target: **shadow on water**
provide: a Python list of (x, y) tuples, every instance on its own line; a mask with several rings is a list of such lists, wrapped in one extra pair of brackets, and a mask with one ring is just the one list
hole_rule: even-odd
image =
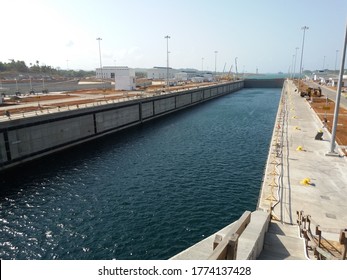
[(30, 187), (30, 183), (34, 180), (48, 176), (54, 176), (55, 173), (71, 170), (81, 165), (85, 161), (93, 161), (94, 158), (101, 158), (109, 153), (109, 151), (116, 148), (120, 148), (124, 145), (139, 141), (154, 131), (178, 122), (182, 119), (189, 118), (190, 115), (194, 115), (196, 111), (200, 110), (206, 106), (210, 106), (218, 100), (214, 99), (204, 103), (167, 115), (161, 117), (142, 124), (109, 134), (104, 136), (45, 156), (9, 169), (0, 173), (0, 198), (10, 194), (14, 194), (20, 189)]

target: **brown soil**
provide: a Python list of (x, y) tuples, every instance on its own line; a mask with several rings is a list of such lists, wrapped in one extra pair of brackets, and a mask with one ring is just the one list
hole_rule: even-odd
[(19, 105), (21, 103), (36, 102), (50, 100), (64, 99), (72, 97), (74, 97), (67, 94), (63, 94), (59, 95), (46, 95), (32, 96), (20, 98), (18, 101), (19, 101)]
[[(324, 119), (328, 120), (326, 124), (327, 129), (331, 132), (332, 131), (333, 119), (335, 104), (335, 102), (329, 99), (325, 99), (327, 98), (323, 96), (321, 97), (316, 97), (312, 98), (312, 102), (310, 102), (310, 105), (316, 113), (324, 125)], [(336, 142), (340, 145), (347, 146), (347, 110), (340, 106), (339, 110), (338, 121), (336, 132)], [(347, 154), (345, 149), (343, 149), (346, 155)]]

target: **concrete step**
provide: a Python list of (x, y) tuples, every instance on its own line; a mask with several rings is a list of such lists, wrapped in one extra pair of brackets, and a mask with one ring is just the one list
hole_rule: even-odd
[(265, 236), (264, 247), (261, 253), (258, 258), (259, 259), (307, 259), (304, 252), (304, 241), (300, 238), (276, 234), (268, 232)]
[(258, 260), (301, 260), (301, 258), (299, 258), (296, 256), (292, 256), (279, 253), (267, 251), (268, 250), (263, 250), (257, 259)]
[(268, 232), (271, 233), (279, 235), (281, 235), (293, 237), (299, 237), (299, 227), (296, 225), (291, 225), (283, 224), (279, 222), (275, 221), (271, 221), (269, 225), (269, 227)]

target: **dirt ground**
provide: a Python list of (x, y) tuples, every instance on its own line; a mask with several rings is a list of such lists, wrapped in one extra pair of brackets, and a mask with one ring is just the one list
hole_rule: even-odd
[[(323, 125), (326, 119), (326, 125), (327, 129), (331, 132), (332, 130), (334, 110), (335, 108), (335, 102), (329, 99), (324, 96), (320, 97), (315, 97), (307, 100), (312, 108), (320, 119)], [(337, 125), (336, 134), (336, 142), (340, 145), (347, 146), (347, 110), (340, 106)], [(346, 155), (347, 153), (346, 149), (343, 149)]]

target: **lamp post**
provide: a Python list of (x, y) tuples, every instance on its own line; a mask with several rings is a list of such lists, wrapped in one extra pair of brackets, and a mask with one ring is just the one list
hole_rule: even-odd
[(99, 37), (95, 39), (98, 40), (99, 50), (99, 55), (100, 67), (101, 79), (103, 83), (103, 74), (102, 67), (101, 52), (100, 41), (103, 39)]
[(323, 59), (323, 66), (322, 70), (326, 69), (325, 68), (325, 62), (326, 56), (324, 56)]
[(167, 77), (167, 81), (166, 85), (168, 89), (169, 85), (169, 47), (168, 43), (170, 38), (172, 38), (168, 35), (163, 38), (167, 39), (167, 73), (166, 77), (167, 75), (166, 79)]
[(302, 73), (302, 69), (303, 53), (304, 49), (305, 33), (307, 29), (308, 31), (309, 27), (305, 26), (304, 25), (301, 29), (303, 30), (303, 37), (302, 44), (301, 57), (299, 73), (300, 73), (299, 78), (298, 87), (299, 92), (300, 90), (300, 81)]
[(204, 61), (204, 57), (202, 57), (202, 70), (201, 71), (203, 72)]
[(235, 72), (236, 78), (237, 80), (238, 71), (237, 67), (237, 63), (238, 57), (235, 57)]
[(347, 37), (347, 23), (346, 26), (345, 36), (342, 54), (339, 77), (338, 86), (336, 96), (335, 107), (334, 112), (334, 116), (332, 129), (331, 144), (329, 153), (326, 155), (338, 155), (335, 151), (335, 141), (336, 133), (338, 118), (340, 102), (342, 83), (343, 81), (344, 65), (346, 53)]
[(336, 50), (335, 63), (335, 69), (334, 69), (336, 73), (337, 67), (337, 58), (339, 50)]
[(218, 51), (214, 51), (215, 55), (215, 79), (216, 77), (216, 73), (217, 59), (217, 55)]
[(294, 68), (294, 75), (293, 79), (295, 79), (296, 69), (296, 64), (297, 56), (297, 52), (299, 48), (297, 46), (295, 49), (295, 53)]

